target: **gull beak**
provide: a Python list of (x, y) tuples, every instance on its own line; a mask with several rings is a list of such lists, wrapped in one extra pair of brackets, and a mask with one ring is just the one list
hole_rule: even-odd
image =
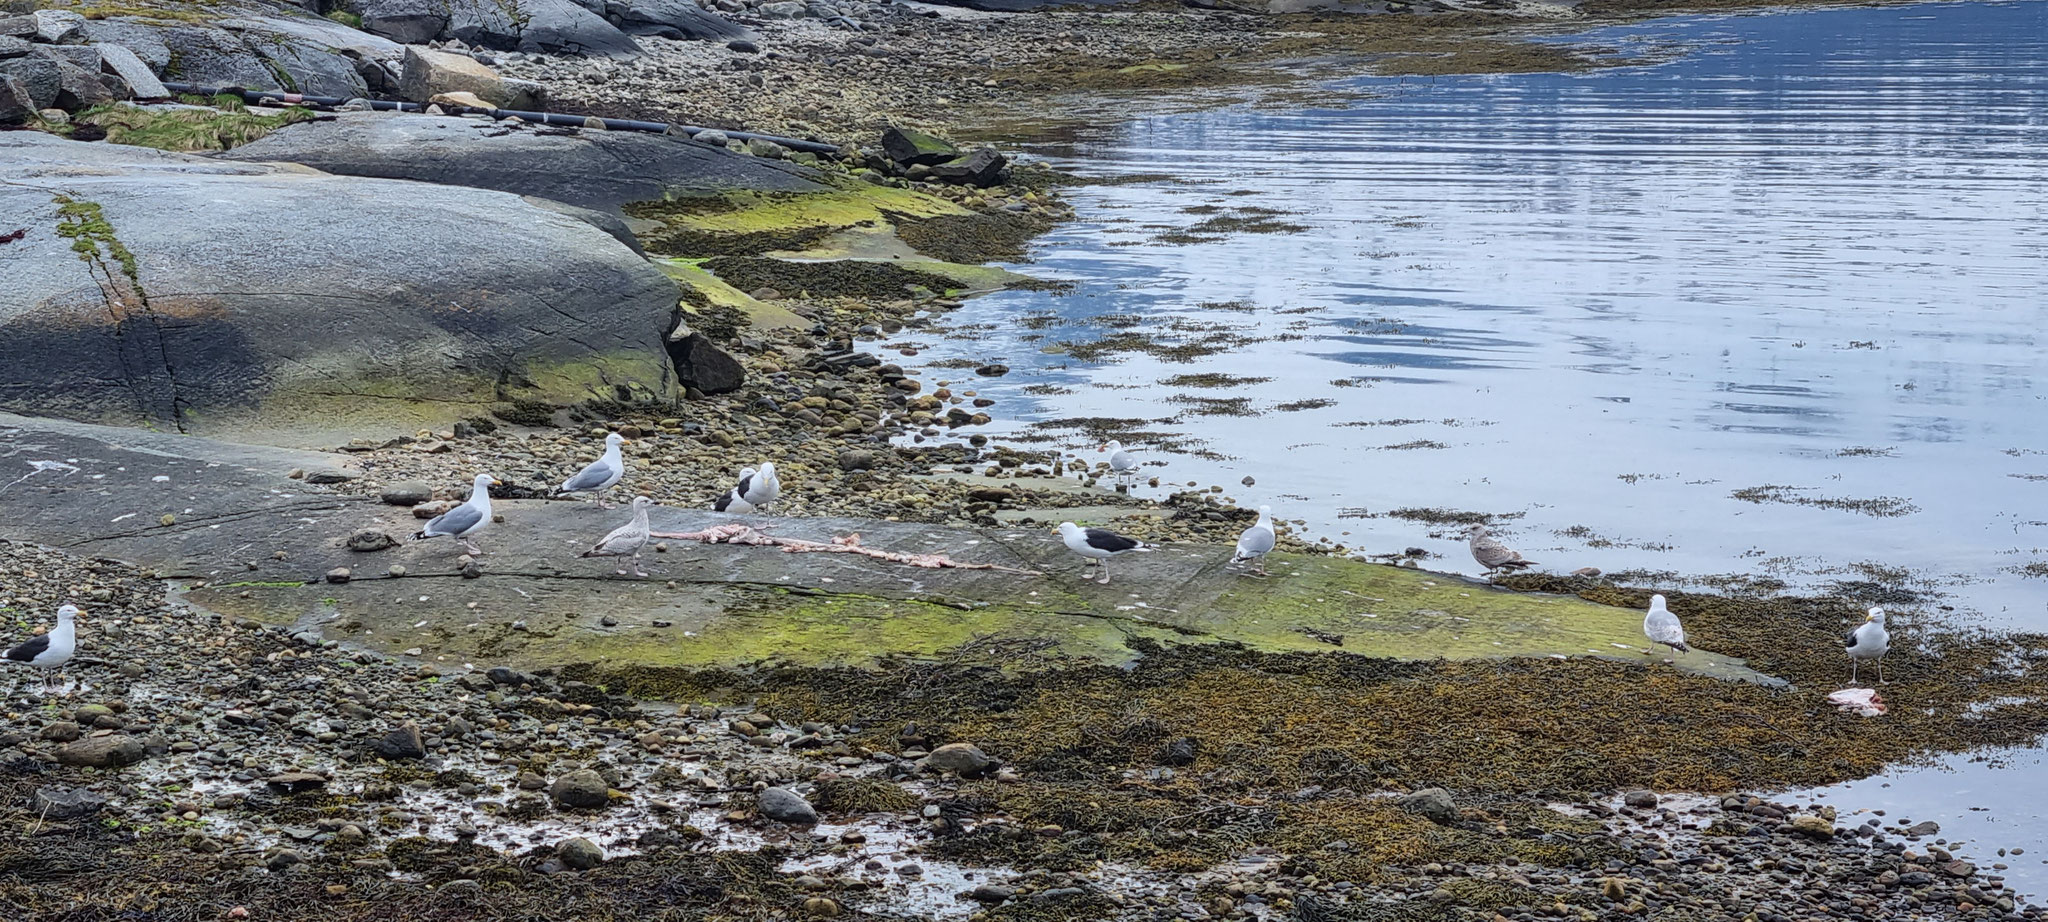
[(492, 485), (502, 485), (502, 481), (494, 478), (491, 482)]

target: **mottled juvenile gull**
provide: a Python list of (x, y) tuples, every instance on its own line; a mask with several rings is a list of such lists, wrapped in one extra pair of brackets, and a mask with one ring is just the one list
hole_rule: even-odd
[(474, 556), (483, 553), (468, 539), (492, 522), (492, 512), (488, 488), (499, 483), (491, 474), (478, 474), (475, 479), (471, 496), (466, 502), (429, 521), (425, 527), (413, 536), (414, 541), (444, 536), (455, 537), (468, 553)]
[(1266, 575), (1263, 563), (1263, 557), (1272, 551), (1276, 544), (1276, 534), (1270, 518), (1271, 506), (1261, 505), (1256, 523), (1242, 532), (1230, 564), (1256, 562), (1258, 575)]
[(1520, 553), (1509, 548), (1489, 536), (1486, 526), (1478, 523), (1467, 528), (1470, 550), (1475, 560), (1489, 572), (1501, 569), (1516, 571), (1532, 566), (1534, 562), (1525, 560)]
[(56, 626), (45, 633), (34, 637), (8, 650), (0, 658), (11, 664), (20, 664), (55, 671), (70, 661), (76, 652), (76, 629), (75, 618), (82, 612), (73, 605), (65, 604), (58, 609)]
[(1066, 546), (1075, 553), (1098, 563), (1102, 568), (1101, 584), (1107, 585), (1110, 579), (1107, 569), (1107, 562), (1109, 558), (1132, 552), (1152, 552), (1155, 547), (1104, 529), (1092, 528), (1082, 528), (1071, 522), (1063, 522), (1057, 528)]
[[(586, 558), (631, 556), (634, 575), (643, 578), (649, 576), (640, 566), (640, 556), (650, 537), (648, 509), (655, 504), (649, 496), (638, 496), (631, 503), (634, 514), (631, 522), (612, 531), (580, 556)], [(616, 571), (617, 575), (625, 575), (627, 571), (623, 568)]]
[(601, 456), (564, 482), (556, 491), (557, 496), (573, 493), (593, 493), (600, 509), (614, 508), (604, 498), (607, 492), (621, 481), (626, 473), (620, 447), (628, 441), (623, 436), (615, 432), (607, 435), (605, 439), (606, 448)]
[(1868, 609), (1865, 623), (1857, 627), (1848, 637), (1846, 651), (1852, 662), (1852, 685), (1856, 682), (1861, 661), (1876, 660), (1880, 684), (1888, 684), (1882, 673), (1882, 659), (1888, 650), (1889, 635), (1885, 625), (1885, 612), (1880, 606)]
[[(1651, 599), (1643, 624), (1644, 635), (1654, 644), (1664, 644), (1679, 653), (1689, 652), (1689, 647), (1685, 640), (1685, 633), (1676, 615), (1668, 610), (1665, 597), (1656, 593)], [(1654, 651), (1646, 649), (1646, 654)]]

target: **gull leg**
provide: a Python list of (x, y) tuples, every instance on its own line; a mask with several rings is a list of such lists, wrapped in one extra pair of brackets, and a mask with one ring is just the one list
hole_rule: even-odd
[(632, 566), (636, 576), (642, 578), (650, 576), (643, 568), (640, 561), (640, 554), (636, 552), (632, 558)]
[(1856, 684), (1860, 665), (1860, 661), (1852, 657), (1852, 687)]
[(1887, 680), (1884, 678), (1882, 665), (1883, 661), (1881, 655), (1877, 660), (1877, 665), (1880, 684), (1889, 684)]
[(1102, 570), (1102, 577), (1100, 581), (1102, 585), (1108, 585), (1110, 580), (1110, 575), (1107, 569), (1107, 558), (1104, 558), (1100, 563)]
[(483, 552), (474, 543), (462, 539), (461, 543), (466, 552), (473, 557), (482, 556)]

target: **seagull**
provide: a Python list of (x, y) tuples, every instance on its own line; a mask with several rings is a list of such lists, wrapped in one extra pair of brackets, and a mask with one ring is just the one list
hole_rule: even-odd
[(1110, 453), (1109, 463), (1112, 474), (1120, 478), (1128, 475), (1136, 471), (1140, 465), (1131, 452), (1125, 449), (1120, 441), (1112, 440), (1103, 449)]
[[(1679, 653), (1689, 652), (1690, 648), (1685, 641), (1685, 634), (1677, 616), (1667, 609), (1665, 596), (1655, 593), (1651, 598), (1643, 626), (1644, 633), (1653, 644), (1664, 644)], [(1644, 652), (1648, 654), (1654, 652), (1653, 648)]]
[(757, 473), (755, 468), (747, 467), (740, 471), (738, 485), (720, 496), (714, 503), (714, 511), (742, 514), (754, 512), (754, 508), (742, 498), (742, 493), (748, 488), (751, 480)]
[(1089, 528), (1084, 529), (1071, 522), (1063, 522), (1057, 528), (1065, 544), (1069, 549), (1086, 558), (1097, 561), (1102, 568), (1101, 584), (1108, 585), (1109, 579), (1106, 563), (1109, 558), (1130, 552), (1153, 552), (1157, 547), (1115, 533), (1105, 529)]
[(471, 496), (466, 502), (429, 521), (425, 527), (413, 536), (413, 540), (423, 540), (436, 537), (447, 536), (456, 538), (470, 555), (479, 556), (483, 553), (468, 539), (493, 521), (488, 487), (501, 483), (490, 474), (478, 474), (475, 479)]
[(1534, 562), (1523, 559), (1519, 552), (1512, 550), (1489, 536), (1486, 526), (1474, 523), (1467, 530), (1470, 549), (1474, 559), (1490, 573), (1498, 569), (1517, 571), (1532, 566)]
[(1276, 542), (1276, 534), (1270, 518), (1271, 506), (1261, 505), (1256, 523), (1242, 533), (1230, 563), (1234, 564), (1257, 561), (1257, 574), (1266, 575), (1263, 563), (1263, 557), (1274, 549)]
[(1880, 606), (1868, 609), (1865, 623), (1857, 627), (1847, 639), (1847, 655), (1852, 659), (1852, 686), (1856, 682), (1860, 663), (1865, 660), (1876, 660), (1880, 683), (1887, 684), (1882, 672), (1882, 659), (1888, 650), (1889, 634), (1885, 626), (1885, 612)]
[[(644, 578), (649, 575), (640, 567), (640, 554), (651, 537), (647, 510), (656, 503), (648, 496), (638, 496), (630, 503), (634, 513), (632, 521), (612, 531), (591, 548), (580, 555), (584, 558), (631, 556), (634, 575)], [(623, 568), (616, 571), (618, 575), (624, 576), (627, 571)]]
[(49, 670), (58, 669), (70, 661), (76, 652), (76, 617), (83, 613), (76, 607), (66, 603), (57, 610), (58, 623), (54, 628), (13, 647), (0, 656), (5, 662), (26, 665)]
[(751, 468), (743, 469), (737, 485), (714, 504), (714, 511), (738, 513), (761, 511), (779, 499), (781, 487), (773, 462), (764, 462), (758, 471)]
[(621, 481), (626, 473), (620, 449), (627, 441), (621, 434), (614, 432), (607, 435), (605, 439), (606, 448), (601, 457), (564, 482), (555, 492), (556, 496), (572, 493), (594, 493), (600, 510), (614, 508), (604, 500), (604, 495)]

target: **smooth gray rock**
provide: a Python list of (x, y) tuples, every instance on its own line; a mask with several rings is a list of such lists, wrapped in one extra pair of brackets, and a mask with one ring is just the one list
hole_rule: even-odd
[(405, 44), (422, 44), (442, 35), (450, 23), (449, 6), (446, 0), (354, 0), (351, 7), (361, 18), (363, 31)]
[(520, 0), (516, 8), (523, 21), (513, 19), (510, 6), (500, 0), (447, 0), (451, 18), (446, 34), (470, 44), (502, 50), (608, 56), (634, 55), (642, 51), (637, 42), (602, 17), (569, 0)]
[(222, 155), (226, 159), (289, 161), (340, 174), (408, 179), (439, 184), (471, 186), (551, 199), (585, 208), (608, 209), (627, 203), (716, 193), (736, 189), (784, 192), (828, 191), (816, 171), (798, 165), (757, 159), (669, 136), (634, 132), (583, 132), (573, 135), (471, 119), (383, 113), (344, 113), (334, 120), (296, 124)]
[(566, 840), (556, 846), (557, 855), (567, 867), (577, 870), (588, 870), (596, 867), (604, 861), (604, 852), (587, 838), (577, 837)]
[[(319, 434), (333, 445), (347, 410), (347, 437), (448, 423), (514, 397), (554, 400), (663, 398), (675, 391), (665, 341), (678, 313), (676, 287), (659, 270), (597, 228), (501, 192), (360, 178), (109, 145), (73, 142), (34, 132), (0, 133), (0, 161), (9, 163), (9, 183), (0, 184), (0, 224), (29, 229), (25, 237), (6, 246), (8, 284), (0, 287), (0, 406), (71, 418), (196, 430)], [(132, 261), (133, 275), (107, 242), (87, 262), (62, 235), (59, 196), (94, 205)]]
[(714, 12), (707, 11), (690, 0), (587, 0), (586, 7), (598, 12), (623, 31), (631, 35), (655, 36), (673, 39), (722, 41), (753, 38), (751, 31)]
[(1398, 802), (1401, 809), (1423, 817), (1439, 824), (1450, 824), (1456, 822), (1459, 817), (1458, 811), (1449, 793), (1441, 788), (1427, 788), (1402, 797)]
[(813, 806), (803, 797), (787, 789), (771, 787), (763, 790), (757, 795), (757, 803), (762, 816), (773, 821), (796, 825), (815, 825), (819, 820), (819, 816)]
[(90, 738), (62, 745), (56, 752), (57, 760), (62, 764), (100, 768), (116, 768), (142, 761), (146, 755), (144, 745), (140, 739), (125, 734), (117, 733), (107, 736)]
[(977, 777), (996, 765), (996, 761), (985, 754), (977, 747), (968, 743), (952, 743), (938, 747), (921, 761), (925, 766), (936, 771), (953, 773), (970, 778)]
[(35, 789), (31, 796), (30, 810), (43, 818), (61, 821), (81, 818), (95, 814), (107, 804), (106, 798), (87, 789), (55, 786), (43, 786)]
[(147, 65), (135, 52), (123, 45), (107, 42), (99, 42), (92, 46), (100, 53), (102, 70), (106, 73), (120, 77), (127, 85), (135, 98), (144, 100), (165, 98), (171, 95)]

